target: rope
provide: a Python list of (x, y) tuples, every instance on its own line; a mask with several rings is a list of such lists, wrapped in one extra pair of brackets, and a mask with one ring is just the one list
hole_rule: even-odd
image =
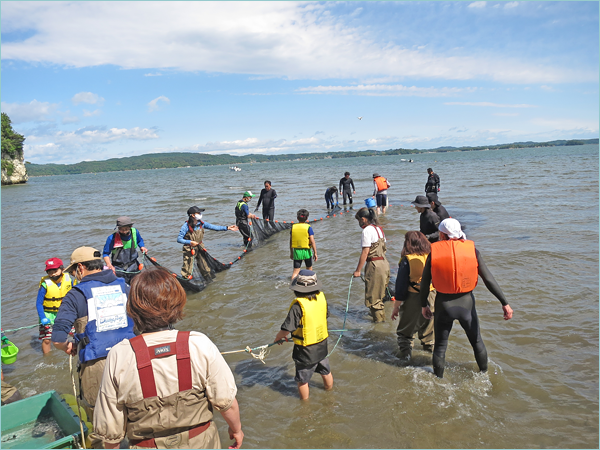
[(73, 391), (76, 400), (78, 411), (78, 415), (79, 423), (81, 434), (81, 442), (83, 449), (86, 449), (84, 429), (83, 428), (83, 423), (81, 419), (81, 407), (79, 402), (79, 398), (77, 394), (74, 375), (73, 370), (73, 366), (72, 362), (73, 360), (73, 356), (74, 355), (70, 354), (69, 359), (69, 367), (71, 376)]
[[(331, 355), (337, 346), (341, 339), (343, 335), (344, 331), (351, 331), (349, 330), (345, 330), (346, 325), (346, 321), (348, 313), (350, 299), (351, 289), (352, 284), (354, 276), (352, 276), (350, 280), (350, 282), (348, 292), (347, 303), (346, 308), (342, 330), (340, 330), (340, 334), (333, 348), (329, 353), (327, 356), (327, 358)], [(336, 330), (331, 330), (334, 331), (338, 331)]]
[[(245, 349), (225, 352), (221, 352), (221, 355), (238, 353), (245, 352), (249, 353), (252, 357), (259, 360), (264, 364), (266, 364), (264, 360), (269, 353), (270, 352), (269, 348), (277, 344), (290, 341), (286, 337), (275, 342), (253, 348), (250, 348), (248, 345)], [(256, 350), (260, 350), (258, 354), (252, 353)]]
[(3, 330), (3, 332), (12, 332), (21, 330), (26, 329), (34, 328), (39, 326), (39, 324), (35, 324), (33, 325), (21, 327), (14, 329)]

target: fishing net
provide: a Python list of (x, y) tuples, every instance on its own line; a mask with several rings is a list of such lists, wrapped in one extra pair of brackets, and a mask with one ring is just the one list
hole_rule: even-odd
[[(215, 274), (228, 269), (234, 264), (239, 261), (250, 251), (264, 244), (267, 239), (275, 234), (285, 230), (291, 230), (294, 221), (287, 221), (254, 219), (249, 221), (250, 231), (250, 239), (246, 247), (241, 254), (232, 261), (225, 263), (218, 260), (211, 255), (204, 249), (198, 248), (194, 249), (194, 258), (192, 268), (192, 274), (187, 278), (180, 275), (180, 271), (174, 271), (167, 268), (180, 283), (185, 290), (192, 292), (200, 292), (209, 284), (214, 280)], [(140, 270), (133, 272), (126, 272), (122, 271), (128, 278), (132, 278), (143, 270), (147, 270), (148, 266), (164, 267), (156, 259), (145, 254), (143, 257)], [(325, 216), (318, 219), (309, 220), (308, 223), (313, 223), (341, 215), (341, 208), (338, 205)], [(204, 270), (201, 269), (200, 264), (204, 265)], [(201, 257), (202, 262), (198, 263)]]

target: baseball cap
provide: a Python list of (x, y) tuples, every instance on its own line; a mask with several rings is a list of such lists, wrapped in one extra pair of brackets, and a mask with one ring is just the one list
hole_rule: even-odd
[(201, 213), (206, 210), (197, 206), (191, 206), (187, 211), (187, 215), (192, 215), (197, 213)]
[(101, 260), (101, 253), (97, 250), (91, 247), (82, 246), (76, 249), (71, 255), (70, 264), (65, 270), (67, 272), (71, 271), (74, 265), (84, 262), (95, 260)]
[(245, 193), (244, 191), (243, 197), (252, 197), (250, 198), (254, 197), (254, 193), (253, 195), (251, 191), (246, 191)]
[(52, 259), (48, 259), (45, 263), (46, 268), (45, 269), (46, 271), (56, 269), (63, 265), (63, 261), (61, 259), (57, 258), (50, 258)]

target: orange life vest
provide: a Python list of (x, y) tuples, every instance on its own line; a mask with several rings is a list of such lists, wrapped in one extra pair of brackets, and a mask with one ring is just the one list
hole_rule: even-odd
[(388, 189), (389, 185), (389, 184), (385, 178), (380, 176), (381, 177), (377, 177), (373, 180), (375, 180), (377, 186), (377, 190), (380, 191)]
[(435, 289), (439, 292), (449, 294), (464, 293), (472, 291), (478, 283), (478, 265), (475, 250), (474, 242), (469, 240), (446, 240), (436, 242), (431, 244), (431, 269), (432, 283)]

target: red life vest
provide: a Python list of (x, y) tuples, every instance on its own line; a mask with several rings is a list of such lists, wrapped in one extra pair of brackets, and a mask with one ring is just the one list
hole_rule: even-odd
[(476, 287), (478, 280), (478, 265), (475, 250), (474, 242), (469, 240), (446, 240), (436, 242), (431, 244), (431, 269), (432, 283), (435, 289), (439, 292), (449, 294), (464, 293), (472, 291)]

